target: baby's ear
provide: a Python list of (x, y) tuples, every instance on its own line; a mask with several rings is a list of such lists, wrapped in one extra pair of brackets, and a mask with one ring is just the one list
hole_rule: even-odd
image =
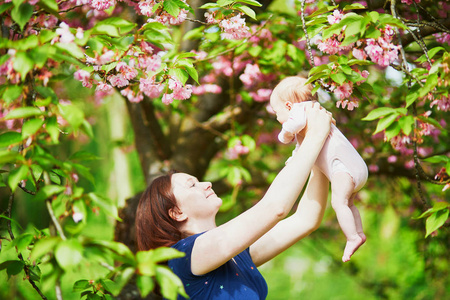
[(288, 110), (291, 110), (293, 106), (293, 103), (289, 101), (287, 101), (286, 100), (285, 105)]

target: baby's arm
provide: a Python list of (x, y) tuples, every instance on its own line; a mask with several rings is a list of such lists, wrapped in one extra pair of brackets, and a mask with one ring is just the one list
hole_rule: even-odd
[(289, 113), (289, 117), (287, 121), (282, 125), (282, 129), (278, 137), (281, 142), (286, 144), (292, 142), (296, 134), (302, 130), (306, 125), (306, 119), (305, 106), (300, 103), (295, 103)]

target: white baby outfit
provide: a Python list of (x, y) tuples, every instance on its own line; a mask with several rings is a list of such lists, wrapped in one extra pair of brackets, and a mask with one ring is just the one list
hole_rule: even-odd
[[(362, 158), (353, 146), (336, 126), (332, 124), (329, 136), (327, 138), (322, 149), (317, 158), (316, 164), (319, 168), (327, 177), (330, 181), (332, 174), (339, 172), (347, 172), (353, 179), (355, 186), (354, 193), (362, 188), (366, 182), (368, 177), (368, 171), (367, 166)], [(297, 145), (293, 151), (293, 155), (297, 151), (304, 137), (298, 134), (306, 125), (306, 114), (305, 105), (311, 105), (311, 100), (299, 103), (294, 103), (292, 108), (289, 113), (289, 117), (287, 121), (283, 123), (281, 132), (278, 137), (281, 142), (286, 144), (292, 142), (295, 138)]]

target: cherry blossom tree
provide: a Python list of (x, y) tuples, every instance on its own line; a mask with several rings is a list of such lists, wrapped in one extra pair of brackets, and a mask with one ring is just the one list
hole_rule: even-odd
[[(180, 280), (160, 262), (182, 255), (171, 248), (135, 253), (132, 226), (118, 230), (115, 241), (88, 239), (72, 228), (88, 223), (87, 210), (108, 214), (119, 222), (133, 220), (133, 209), (123, 209), (120, 215), (114, 201), (79, 184), (80, 178), (95, 181), (88, 164), (95, 156), (83, 151), (62, 155), (59, 150), (68, 139), (94, 139), (92, 120), (84, 109), (88, 105), (107, 105), (108, 97), (119, 94), (125, 103), (133, 128), (136, 149), (146, 182), (172, 168), (188, 172), (200, 178), (207, 176), (217, 181), (218, 189), (225, 194), (222, 210), (226, 211), (243, 200), (246, 189), (255, 189), (260, 195), (283, 163), (286, 148), (277, 144), (276, 136), (279, 129), (268, 102), (273, 87), (285, 76), (304, 74), (313, 84), (323, 106), (332, 111), (337, 122), (368, 163), (372, 178), (403, 177), (414, 183), (419, 201), (414, 202), (414, 211), (422, 222), (426, 237), (434, 235), (448, 225), (450, 203), (448, 197), (450, 160), (448, 139), (450, 18), (448, 1), (393, 0), (389, 1), (290, 1), (285, 11), (277, 10), (272, 1), (240, 0), (220, 0), (216, 2), (173, 0), (7, 0), (0, 3), (2, 34), (0, 42), (0, 127), (0, 163), (2, 167), (4, 188), (8, 190), (8, 208), (0, 217), (7, 224), (8, 238), (3, 242), (17, 249), (18, 258), (1, 263), (0, 268), (12, 275), (22, 272), (43, 300), (47, 298), (39, 285), (41, 281), (55, 287), (56, 298), (62, 299), (61, 277), (84, 264), (87, 256), (101, 253), (107, 260), (94, 256), (95, 265), (103, 270), (96, 278), (76, 281), (73, 288), (87, 297), (107, 299), (119, 295), (126, 284), (134, 279), (142, 297), (147, 296), (157, 284), (165, 298), (174, 299), (184, 292)], [(51, 222), (46, 230), (21, 231), (12, 217), (12, 207), (16, 193), (25, 193), (35, 201), (45, 203)], [(68, 87), (82, 89), (89, 97), (72, 97)], [(135, 207), (137, 197), (129, 201), (128, 206)], [(47, 272), (41, 279), (41, 268), (46, 268)]]

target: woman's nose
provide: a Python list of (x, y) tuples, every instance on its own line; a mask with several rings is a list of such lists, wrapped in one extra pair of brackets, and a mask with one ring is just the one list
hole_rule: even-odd
[(204, 185), (205, 189), (206, 190), (211, 188), (212, 187), (212, 183), (210, 182), (203, 182), (202, 184)]

